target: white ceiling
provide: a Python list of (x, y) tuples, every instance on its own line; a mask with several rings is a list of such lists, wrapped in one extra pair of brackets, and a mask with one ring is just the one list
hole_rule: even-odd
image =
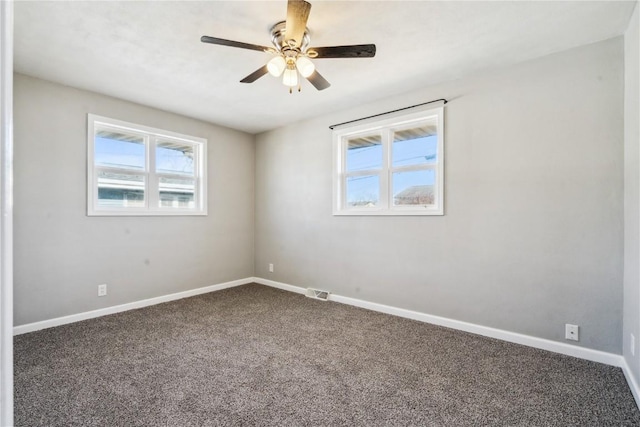
[(238, 81), (266, 63), (270, 54), (201, 43), (200, 36), (205, 35), (270, 46), (270, 26), (286, 18), (286, 0), (272, 1), (170, 1), (158, 2), (128, 1), (96, 2), (92, 1), (20, 2), (15, 3), (15, 70), (21, 73), (147, 105), (252, 133), (257, 133), (320, 114), (343, 109), (490, 68), (503, 66), (623, 34), (636, 1), (468, 1), (313, 1), (308, 26), (311, 33), (311, 47), (371, 43), (377, 44), (377, 57), (368, 59), (316, 59), (315, 65), (332, 86), (321, 93), (304, 81), (301, 93), (290, 94), (280, 80), (267, 75), (252, 84), (242, 84)]

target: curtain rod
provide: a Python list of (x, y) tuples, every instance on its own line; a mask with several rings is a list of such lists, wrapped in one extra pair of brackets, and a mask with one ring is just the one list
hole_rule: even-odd
[(447, 105), (447, 100), (443, 98), (434, 100), (414, 105), (394, 110), (386, 112), (365, 117), (333, 125), (328, 127), (332, 130), (336, 127), (368, 119), (401, 111), (433, 103), (443, 101)]

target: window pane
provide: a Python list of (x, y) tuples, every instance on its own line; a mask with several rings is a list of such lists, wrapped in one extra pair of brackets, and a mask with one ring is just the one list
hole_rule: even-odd
[(145, 207), (144, 193), (145, 181), (144, 175), (129, 174), (123, 173), (115, 173), (103, 171), (98, 171), (98, 206), (103, 207)]
[(194, 176), (194, 149), (193, 145), (171, 141), (159, 141), (156, 146), (156, 171), (162, 173), (167, 173), (180, 174)]
[(94, 143), (95, 156), (95, 165), (114, 167), (130, 168), (144, 170), (145, 168), (145, 149), (143, 137), (104, 130), (97, 130)]
[(380, 197), (380, 189), (379, 178), (376, 174), (375, 176), (365, 176), (347, 177), (346, 182), (346, 193), (347, 205), (350, 207), (373, 207), (378, 206)]
[(373, 135), (371, 136), (354, 138), (347, 141), (346, 154), (346, 171), (349, 172), (361, 170), (377, 169), (382, 167), (382, 140), (380, 135)]
[(177, 178), (159, 177), (159, 206), (162, 207), (185, 208), (195, 208), (195, 203), (194, 195), (195, 193), (195, 179), (189, 178)]
[(435, 170), (420, 170), (416, 171), (399, 172), (393, 173), (393, 190), (394, 198), (393, 202), (395, 206), (428, 205), (433, 205), (435, 200), (434, 187), (435, 189)]
[(421, 164), (437, 162), (437, 129), (435, 125), (425, 125), (423, 126), (394, 132), (392, 155), (392, 163), (393, 167)]

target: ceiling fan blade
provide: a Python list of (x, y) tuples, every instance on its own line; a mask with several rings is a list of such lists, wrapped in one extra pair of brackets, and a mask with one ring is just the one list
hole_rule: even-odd
[(264, 75), (268, 73), (268, 70), (266, 65), (264, 65), (264, 66), (255, 71), (240, 81), (242, 83), (251, 83), (253, 82)]
[(206, 36), (201, 36), (201, 42), (233, 47), (246, 49), (260, 51), (264, 52), (265, 51), (269, 51), (270, 48), (262, 46), (224, 39), (214, 37)]
[(316, 89), (320, 91), (325, 89), (331, 86), (331, 85), (323, 76), (319, 74), (317, 70), (315, 70), (307, 79)]
[(295, 42), (295, 47), (300, 47), (301, 45), (306, 28), (307, 21), (310, 13), (311, 4), (303, 0), (288, 0), (285, 36), (285, 41), (294, 40)]
[(307, 53), (310, 53), (309, 57), (314, 58), (310, 52), (316, 52), (317, 56), (314, 57), (319, 59), (324, 58), (365, 58), (374, 57), (376, 53), (376, 48), (375, 44), (364, 44), (362, 45), (334, 46), (328, 47), (316, 47), (308, 49)]

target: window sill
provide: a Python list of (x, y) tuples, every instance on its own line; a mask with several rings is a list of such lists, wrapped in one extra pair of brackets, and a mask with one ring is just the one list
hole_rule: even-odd
[(443, 209), (423, 208), (424, 209), (381, 210), (356, 210), (356, 209), (333, 211), (333, 216), (443, 216), (444, 214)]
[(141, 210), (137, 211), (129, 210), (125, 211), (119, 210), (102, 210), (98, 211), (91, 211), (87, 213), (87, 216), (92, 217), (103, 217), (126, 216), (208, 216), (207, 211), (197, 211), (175, 210), (170, 211), (160, 210)]

